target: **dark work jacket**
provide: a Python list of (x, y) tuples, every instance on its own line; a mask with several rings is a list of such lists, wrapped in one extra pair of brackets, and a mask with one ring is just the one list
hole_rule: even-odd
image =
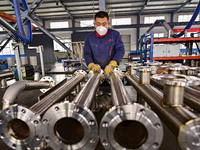
[(110, 29), (108, 29), (108, 31), (107, 35), (103, 37), (99, 37), (96, 35), (96, 31), (95, 31), (91, 33), (86, 37), (84, 49), (84, 58), (86, 62), (87, 65), (91, 63), (99, 64), (103, 70), (107, 66), (111, 60), (115, 60), (119, 64), (120, 61), (123, 56), (125, 51), (124, 49), (124, 45), (121, 39), (121, 37), (118, 31)]

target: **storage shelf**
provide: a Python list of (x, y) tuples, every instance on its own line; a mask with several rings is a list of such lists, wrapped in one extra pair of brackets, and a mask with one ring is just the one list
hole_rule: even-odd
[[(154, 44), (164, 44), (179, 43), (187, 43), (196, 42), (200, 42), (200, 37), (196, 37), (190, 38), (192, 37), (188, 38), (166, 38), (158, 39), (154, 39)], [(147, 43), (150, 44), (150, 42)]]
[[(200, 56), (184, 56), (182, 57), (154, 57), (153, 60), (177, 60), (190, 59), (200, 59)], [(148, 58), (147, 58), (148, 60), (150, 59)]]

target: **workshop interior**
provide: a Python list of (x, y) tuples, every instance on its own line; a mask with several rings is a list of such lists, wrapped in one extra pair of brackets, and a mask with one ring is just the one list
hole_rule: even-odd
[[(200, 0), (194, 0), (61, 0), (1, 0), (0, 5), (0, 149), (5, 150), (125, 150), (200, 150), (200, 15)], [(105, 67), (95, 63), (97, 55), (92, 51), (94, 47), (101, 48), (96, 39), (101, 40), (106, 38), (110, 31), (120, 34), (117, 40), (109, 39), (105, 46), (111, 45), (107, 54), (112, 61)], [(106, 33), (101, 36), (97, 30), (96, 15), (99, 11), (108, 13)], [(89, 65), (85, 54), (88, 46), (87, 40), (90, 35), (91, 46), (92, 60)], [(119, 47), (117, 41), (123, 45), (124, 55), (118, 60), (110, 57), (118, 52)], [(104, 62), (108, 57), (101, 57)]]

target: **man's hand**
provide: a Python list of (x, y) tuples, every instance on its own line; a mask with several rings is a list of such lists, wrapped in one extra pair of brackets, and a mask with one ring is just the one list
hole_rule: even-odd
[(88, 69), (94, 71), (92, 72), (96, 72), (100, 70), (100, 66), (96, 64), (92, 63), (91, 62), (88, 66)]
[(105, 70), (104, 70), (106, 75), (107, 75), (114, 70), (114, 68), (118, 67), (117, 62), (113, 60), (111, 61), (110, 61), (109, 65), (106, 66)]

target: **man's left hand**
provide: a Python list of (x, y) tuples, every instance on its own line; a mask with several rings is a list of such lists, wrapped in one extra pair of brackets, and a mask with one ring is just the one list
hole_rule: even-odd
[(117, 62), (113, 60), (111, 61), (110, 61), (109, 65), (106, 66), (105, 70), (104, 70), (106, 75), (107, 75), (113, 71), (114, 69), (114, 68), (118, 67)]

